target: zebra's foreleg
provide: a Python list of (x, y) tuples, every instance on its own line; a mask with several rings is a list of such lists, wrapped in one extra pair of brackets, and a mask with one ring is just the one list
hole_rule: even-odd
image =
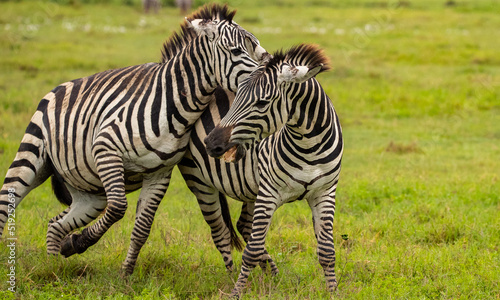
[(137, 205), (136, 218), (131, 237), (131, 241), (126, 258), (122, 265), (122, 275), (128, 275), (132, 274), (140, 251), (147, 240), (149, 236), (156, 211), (161, 201), (167, 190), (171, 176), (171, 169), (167, 174), (163, 173), (155, 178), (149, 178), (144, 181)]
[[(112, 225), (121, 219), (125, 214), (127, 207), (127, 201), (125, 193), (124, 172), (123, 162), (120, 156), (114, 153), (98, 147), (94, 147), (93, 151), (97, 169), (97, 171), (105, 189), (107, 200), (107, 208), (105, 214), (97, 222), (83, 230), (81, 234), (76, 234), (69, 235), (63, 240), (60, 253), (66, 257), (68, 257), (76, 253), (82, 253), (87, 249), (98, 241)], [(97, 141), (97, 146), (102, 146), (106, 143)]]
[(275, 203), (268, 200), (264, 201), (258, 198), (256, 202), (252, 227), (252, 231), (249, 242), (246, 246), (242, 257), (243, 259), (241, 270), (237, 281), (231, 295), (234, 297), (238, 297), (245, 287), (250, 273), (257, 265), (264, 261), (268, 261), (271, 266), (271, 271), (273, 274), (277, 274), (278, 270), (265, 248), (265, 239), (268, 232), (272, 217), (277, 207)]
[[(237, 226), (238, 232), (242, 235), (245, 242), (248, 243), (250, 236), (252, 228), (252, 224), (255, 204), (255, 202), (244, 202), (242, 206), (241, 213), (239, 218), (237, 222)], [(266, 249), (262, 260), (259, 264), (262, 270), (266, 271), (269, 264), (271, 271), (276, 273), (274, 275), (278, 274), (278, 270), (275, 263), (267, 252)]]
[(337, 282), (334, 269), (335, 265), (335, 252), (333, 240), (333, 224), (335, 209), (335, 193), (308, 200), (309, 205), (312, 211), (314, 231), (318, 243), (317, 252), (319, 262), (323, 269), (328, 287), (329, 291), (332, 292), (337, 288)]
[(76, 190), (68, 186), (68, 191), (72, 194), (73, 203), (64, 211), (50, 220), (47, 233), (47, 254), (58, 254), (60, 251), (63, 255), (61, 248), (63, 243), (66, 243), (72, 240), (66, 239), (67, 234), (74, 230), (85, 226), (98, 217), (106, 207), (106, 198), (103, 196), (99, 196)]

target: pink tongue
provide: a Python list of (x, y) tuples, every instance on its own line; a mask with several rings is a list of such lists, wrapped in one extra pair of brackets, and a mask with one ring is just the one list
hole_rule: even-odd
[(224, 153), (223, 157), (226, 162), (234, 162), (236, 158), (237, 149), (237, 145), (236, 145), (232, 147)]

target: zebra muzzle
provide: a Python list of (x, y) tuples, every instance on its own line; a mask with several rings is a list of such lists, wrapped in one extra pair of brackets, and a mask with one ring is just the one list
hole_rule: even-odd
[(205, 137), (204, 142), (206, 146), (207, 153), (212, 157), (219, 158), (223, 156), (226, 151), (234, 146), (234, 144), (229, 144), (228, 142), (231, 135), (232, 127), (221, 127), (217, 126), (209, 133), (207, 137)]

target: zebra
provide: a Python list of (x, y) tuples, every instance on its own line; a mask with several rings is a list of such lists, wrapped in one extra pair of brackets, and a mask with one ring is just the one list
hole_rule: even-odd
[(238, 279), (232, 292), (232, 296), (239, 296), (246, 284), (250, 271), (268, 255), (265, 248), (265, 239), (274, 211), (285, 203), (306, 198), (312, 211), (314, 229), (318, 244), (317, 251), (319, 262), (323, 269), (329, 290), (333, 292), (337, 285), (334, 269), (335, 263), (335, 253), (333, 241), (333, 223), (335, 208), (335, 197), (339, 177), (343, 147), (343, 142), (340, 123), (331, 101), (315, 77), (319, 73), (329, 69), (329, 61), (322, 50), (316, 45), (302, 44), (285, 51), (278, 51), (269, 62), (251, 73), (239, 86), (234, 102), (225, 116), (204, 140), (208, 155), (215, 157), (224, 156), (225, 160), (232, 162), (241, 160), (252, 149), (256, 153), (259, 177), (257, 198), (255, 204), (251, 233), (243, 254), (243, 261)]
[[(110, 226), (122, 218), (127, 208), (126, 193), (142, 188), (137, 205), (136, 218), (126, 259), (121, 266), (125, 276), (132, 273), (140, 250), (148, 237), (156, 210), (169, 185), (172, 169), (182, 158), (187, 148), (192, 127), (212, 99), (217, 85), (234, 92), (239, 82), (258, 66), (257, 62), (268, 54), (255, 37), (232, 20), (236, 12), (224, 5), (212, 4), (201, 8), (186, 18), (179, 33), (174, 33), (164, 44), (161, 63), (150, 63), (106, 71), (64, 83), (55, 88), (42, 99), (26, 130), (15, 158), (7, 172), (0, 194), (0, 235), (4, 228), (13, 198), (16, 207), (27, 194), (51, 176), (56, 197), (70, 206), (49, 221), (47, 236), (47, 254), (61, 254), (66, 257), (83, 252), (98, 241)], [(85, 226), (102, 213), (102, 217), (79, 233), (70, 233), (74, 230)]]
[[(233, 271), (233, 262), (231, 249), (243, 250), (243, 246), (233, 229), (228, 208), (226, 196), (242, 202), (241, 213), (237, 223), (237, 228), (246, 243), (249, 240), (253, 216), (254, 205), (258, 190), (257, 153), (253, 147), (248, 150), (249, 154), (236, 163), (227, 163), (222, 160), (215, 159), (208, 155), (203, 140), (227, 112), (235, 97), (235, 93), (219, 88), (214, 92), (215, 100), (211, 102), (200, 118), (195, 124), (192, 131), (188, 149), (178, 167), (185, 181), (187, 186), (196, 197), (201, 209), (204, 218), (211, 228), (212, 238), (216, 247), (222, 255), (227, 271)], [(271, 258), (267, 256), (261, 261), (260, 266), (265, 270), (268, 264), (277, 272), (275, 265)]]

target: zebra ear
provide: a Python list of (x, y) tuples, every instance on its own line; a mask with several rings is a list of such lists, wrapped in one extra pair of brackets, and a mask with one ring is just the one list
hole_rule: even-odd
[(268, 62), (272, 56), (272, 55), (267, 52), (263, 47), (255, 43), (251, 38), (247, 37), (245, 39), (245, 45), (249, 52), (251, 58), (261, 65), (262, 65)]
[(281, 82), (290, 82), (299, 83), (304, 82), (317, 75), (321, 70), (324, 64), (321, 64), (315, 67), (311, 68), (304, 66), (294, 66), (284, 65), (278, 75), (278, 80), (281, 84)]
[(185, 18), (188, 23), (190, 27), (194, 28), (197, 33), (200, 34), (204, 34), (208, 36), (210, 40), (212, 40), (216, 37), (218, 32), (217, 27), (218, 21), (216, 20), (200, 19), (191, 19)]

